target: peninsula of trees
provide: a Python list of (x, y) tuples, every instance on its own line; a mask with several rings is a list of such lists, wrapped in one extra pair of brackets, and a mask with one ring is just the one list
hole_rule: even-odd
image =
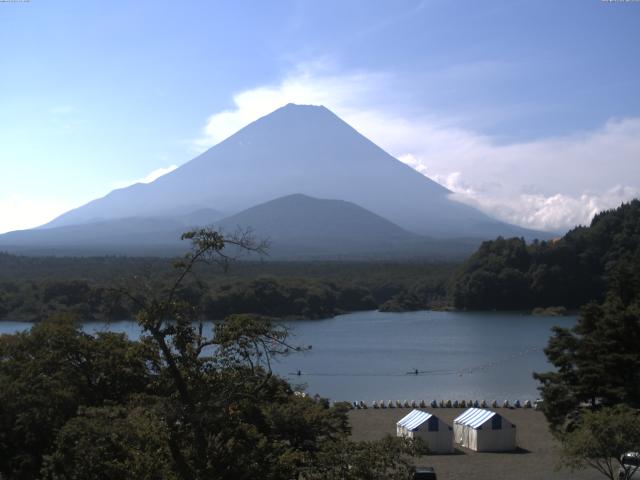
[[(495, 309), (502, 310), (560, 306), (574, 310), (589, 302), (600, 302), (604, 300), (608, 285), (620, 269), (640, 267), (640, 200), (637, 199), (616, 209), (602, 212), (595, 216), (589, 227), (577, 227), (558, 240), (527, 243), (521, 238), (501, 239), (486, 242), (465, 262), (454, 276), (450, 290), (452, 302), (457, 309), (480, 310)], [(631, 290), (639, 287), (629, 284)]]

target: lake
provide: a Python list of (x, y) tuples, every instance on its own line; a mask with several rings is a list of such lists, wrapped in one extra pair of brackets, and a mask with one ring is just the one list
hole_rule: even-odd
[[(425, 311), (402, 313), (386, 313), (369, 311), (341, 315), (331, 319), (282, 322), (292, 330), (292, 344), (312, 345), (312, 350), (282, 358), (274, 365), (274, 369), (295, 384), (306, 384), (308, 393), (318, 393), (333, 400), (415, 400), (450, 399), (495, 400), (533, 400), (538, 397), (536, 382), (532, 379), (532, 372), (551, 369), (543, 352), (554, 325), (569, 327), (576, 323), (576, 317), (556, 317), (534, 316), (511, 312), (443, 312)], [(136, 322), (116, 322), (108, 324), (91, 322), (85, 324), (86, 331), (93, 332), (104, 329), (126, 333), (131, 339), (140, 335)], [(29, 328), (29, 324), (17, 322), (0, 322), (0, 333), (10, 333)], [(407, 374), (418, 369), (419, 375)]]

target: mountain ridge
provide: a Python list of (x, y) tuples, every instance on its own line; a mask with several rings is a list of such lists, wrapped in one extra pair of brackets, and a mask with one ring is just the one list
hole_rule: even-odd
[(185, 208), (214, 208), (230, 215), (264, 202), (290, 194), (301, 193), (318, 198), (337, 198), (355, 203), (413, 232), (434, 237), (471, 237), (492, 238), (499, 235), (533, 237), (540, 233), (500, 222), (469, 206), (449, 198), (450, 191), (390, 155), (324, 107), (289, 104), (253, 122), (184, 165), (148, 184), (138, 184), (112, 192), (106, 196), (66, 213), (48, 223), (46, 227), (85, 222), (90, 219), (141, 216), (159, 216), (163, 210)]
[(378, 259), (439, 258), (443, 259), (462, 258), (471, 253), (480, 243), (480, 239), (462, 239), (440, 240), (426, 237), (407, 231), (378, 215), (350, 202), (333, 199), (319, 199), (300, 194), (292, 194), (257, 205), (229, 217), (217, 219), (215, 211), (196, 212), (172, 219), (135, 217), (102, 221), (91, 223), (13, 232), (0, 236), (0, 248), (9, 252), (36, 255), (90, 256), (103, 254), (155, 256), (182, 254), (189, 246), (178, 239), (185, 230), (209, 226), (229, 235), (248, 228), (256, 240), (269, 240), (268, 258), (280, 260), (293, 260)]
[[(175, 248), (175, 240), (186, 227), (221, 222), (238, 214), (243, 227), (265, 226), (264, 216), (252, 214), (251, 208), (265, 209), (273, 224), (279, 224), (282, 232), (270, 227), (265, 230), (293, 252), (307, 252), (314, 255), (336, 255), (336, 244), (349, 244), (348, 254), (372, 251), (370, 239), (377, 236), (364, 233), (375, 224), (386, 240), (387, 254), (394, 255), (396, 250), (420, 254), (418, 245), (425, 242), (449, 252), (442, 240), (457, 238), (467, 244), (497, 237), (550, 238), (550, 234), (526, 229), (498, 221), (472, 207), (453, 200), (450, 191), (393, 157), (326, 108), (319, 106), (289, 104), (253, 122), (180, 167), (147, 184), (139, 183), (119, 189), (63, 214), (37, 229), (0, 235), (0, 245), (44, 248), (83, 245), (89, 249), (134, 246), (137, 253), (146, 246)], [(323, 214), (322, 225), (308, 224), (308, 216)], [(303, 236), (314, 231), (314, 239)], [(304, 205), (309, 209), (306, 213), (299, 209)], [(341, 218), (348, 210), (350, 217)]]

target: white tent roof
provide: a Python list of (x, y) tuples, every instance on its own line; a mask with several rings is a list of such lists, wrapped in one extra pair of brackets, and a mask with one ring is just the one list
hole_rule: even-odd
[(470, 408), (454, 419), (454, 423), (456, 423), (471, 427), (471, 428), (476, 429), (482, 425), (498, 413), (487, 410), (476, 408)]
[(405, 427), (408, 430), (412, 431), (414, 430), (425, 422), (434, 415), (420, 410), (414, 410), (397, 422), (397, 425)]

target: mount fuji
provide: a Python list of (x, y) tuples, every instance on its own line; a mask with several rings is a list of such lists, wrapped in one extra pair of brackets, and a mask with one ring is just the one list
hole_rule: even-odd
[[(51, 249), (108, 247), (114, 243), (125, 249), (127, 244), (144, 249), (145, 242), (154, 245), (174, 245), (183, 227), (209, 224), (228, 225), (238, 220), (250, 221), (257, 237), (265, 232), (265, 224), (258, 225), (259, 215), (239, 215), (246, 210), (284, 198), (290, 199), (269, 205), (268, 213), (288, 236), (279, 243), (293, 247), (298, 243), (308, 244), (310, 239), (301, 217), (311, 220), (322, 210), (315, 228), (314, 252), (323, 252), (322, 240), (331, 237), (322, 233), (345, 229), (356, 246), (360, 241), (365, 249), (372, 237), (390, 235), (403, 244), (420, 237), (441, 241), (445, 239), (489, 239), (498, 236), (521, 236), (527, 238), (549, 238), (551, 234), (526, 229), (496, 220), (476, 209), (450, 198), (452, 192), (396, 159), (324, 107), (289, 104), (250, 124), (184, 165), (148, 184), (137, 184), (117, 190), (66, 213), (39, 228), (0, 235), (0, 248), (12, 250), (19, 247)], [(304, 200), (299, 207), (309, 207), (308, 216), (291, 213), (292, 199)], [(346, 206), (351, 218), (336, 214)], [(343, 201), (331, 204), (318, 209), (319, 202)], [(360, 234), (354, 226), (367, 224)], [(325, 249), (329, 253), (334, 250), (328, 242)], [(305, 201), (310, 197), (317, 202)]]

